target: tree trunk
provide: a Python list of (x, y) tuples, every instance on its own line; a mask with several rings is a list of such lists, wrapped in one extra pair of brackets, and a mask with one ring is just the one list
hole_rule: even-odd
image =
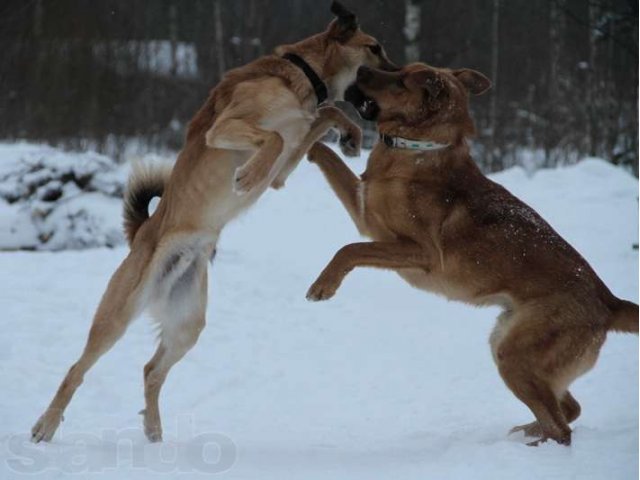
[(597, 150), (597, 133), (596, 110), (594, 103), (596, 96), (597, 81), (596, 76), (596, 42), (595, 27), (597, 19), (597, 8), (593, 3), (589, 3), (588, 10), (589, 19), (588, 24), (589, 56), (587, 72), (587, 103), (586, 107), (587, 115), (587, 128), (588, 154), (595, 157)]
[(616, 34), (616, 30), (617, 20), (613, 14), (613, 0), (608, 0), (606, 5), (608, 10), (607, 14), (609, 18), (609, 35), (607, 39), (607, 61), (605, 82), (604, 89), (606, 93), (606, 131), (605, 154), (608, 160), (618, 164), (616, 153), (619, 127), (618, 123), (623, 114), (616, 107), (616, 88), (614, 80), (614, 76), (613, 67), (615, 59), (615, 48), (614, 41)]
[(545, 131), (544, 145), (545, 155), (545, 166), (548, 168), (553, 166), (552, 153), (553, 149), (558, 145), (556, 140), (558, 136), (557, 129), (561, 127), (557, 123), (557, 104), (559, 100), (559, 87), (558, 80), (560, 56), (560, 41), (561, 37), (560, 33), (561, 27), (560, 22), (559, 8), (561, 0), (552, 0), (549, 5), (549, 42), (550, 46), (549, 63), (549, 72), (547, 100), (547, 114), (545, 119), (546, 123), (544, 127)]
[(215, 40), (216, 55), (217, 59), (218, 81), (222, 78), (225, 72), (225, 59), (224, 55), (225, 51), (224, 46), (224, 40), (221, 7), (221, 0), (215, 0), (214, 7)]
[(492, 50), (491, 61), (491, 78), (493, 85), (491, 92), (491, 97), (489, 118), (490, 126), (489, 155), (490, 171), (498, 171), (501, 167), (499, 157), (495, 151), (496, 145), (497, 115), (498, 74), (499, 60), (499, 24), (500, 0), (493, 0), (492, 25), (491, 46)]
[(420, 53), (419, 38), (421, 26), (421, 8), (419, 0), (405, 0), (405, 25), (403, 29), (406, 41), (405, 46), (405, 59), (406, 63), (416, 62), (420, 60)]
[(177, 75), (178, 67), (177, 51), (178, 43), (178, 32), (177, 7), (174, 3), (169, 6), (169, 34), (170, 38), (171, 58), (171, 62), (170, 73), (173, 78)]
[(38, 38), (42, 35), (43, 13), (43, 7), (42, 0), (37, 0), (34, 7), (33, 28), (33, 37)]

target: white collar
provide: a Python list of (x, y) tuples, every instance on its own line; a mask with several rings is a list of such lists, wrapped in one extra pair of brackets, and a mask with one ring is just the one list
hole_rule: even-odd
[(429, 151), (440, 150), (449, 147), (451, 144), (441, 144), (433, 141), (425, 140), (414, 140), (380, 133), (380, 140), (389, 147), (421, 151)]

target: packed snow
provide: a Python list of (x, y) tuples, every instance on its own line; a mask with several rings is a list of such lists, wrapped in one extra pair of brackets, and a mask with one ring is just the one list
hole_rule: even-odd
[[(77, 251), (0, 253), (0, 274), (2, 306), (0, 345), (0, 477), (66, 478), (73, 473), (100, 474), (102, 478), (149, 478), (160, 472), (179, 473), (196, 479), (215, 472), (218, 478), (257, 479), (552, 479), (636, 479), (638, 468), (638, 336), (610, 334), (595, 369), (575, 383), (571, 390), (582, 406), (582, 415), (575, 423), (572, 447), (546, 443), (537, 448), (527, 447), (521, 434), (507, 436), (510, 427), (530, 421), (533, 415), (504, 386), (493, 363), (487, 340), (498, 312), (496, 308), (477, 309), (410, 288), (395, 273), (360, 268), (349, 275), (334, 299), (320, 304), (305, 301), (305, 291), (339, 247), (359, 239), (354, 226), (314, 165), (303, 162), (282, 191), (269, 191), (254, 208), (224, 231), (210, 275), (208, 325), (195, 348), (172, 370), (161, 395), (165, 443), (148, 444), (137, 413), (143, 406), (142, 368), (155, 349), (155, 330), (146, 318), (134, 322), (122, 340), (91, 369), (66, 412), (65, 419), (52, 443), (33, 445), (28, 441), (30, 428), (47, 405), (63, 377), (83, 347), (94, 310), (112, 272), (127, 253), (125, 246)], [(534, 207), (589, 260), (615, 294), (638, 301), (638, 252), (631, 247), (638, 239), (638, 179), (599, 159), (587, 159), (574, 166), (530, 174), (517, 167), (491, 177)], [(358, 173), (364, 169), (365, 157), (348, 162)]]

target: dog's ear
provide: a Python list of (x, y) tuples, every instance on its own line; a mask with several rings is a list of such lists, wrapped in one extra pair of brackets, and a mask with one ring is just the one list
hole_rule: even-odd
[(330, 28), (330, 33), (331, 37), (343, 43), (349, 40), (358, 29), (358, 22), (355, 14), (350, 11), (340, 3), (334, 0), (331, 5), (331, 12), (336, 16), (336, 20), (331, 23)]
[(436, 98), (444, 88), (444, 82), (440, 75), (436, 71), (424, 69), (425, 70), (420, 70), (409, 73), (405, 80), (405, 84), (409, 87), (416, 87), (426, 90), (431, 98)]
[(475, 95), (479, 95), (486, 92), (491, 87), (492, 83), (486, 76), (479, 72), (471, 69), (459, 69), (452, 72), (455, 77), (464, 85), (471, 94)]

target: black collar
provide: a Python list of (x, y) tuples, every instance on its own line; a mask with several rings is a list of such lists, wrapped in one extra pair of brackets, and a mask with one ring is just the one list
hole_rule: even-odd
[(327, 88), (325, 84), (322, 80), (305, 60), (296, 54), (288, 53), (281, 58), (288, 60), (302, 70), (310, 82), (317, 98), (317, 104), (319, 105), (323, 103), (327, 100), (328, 96)]

